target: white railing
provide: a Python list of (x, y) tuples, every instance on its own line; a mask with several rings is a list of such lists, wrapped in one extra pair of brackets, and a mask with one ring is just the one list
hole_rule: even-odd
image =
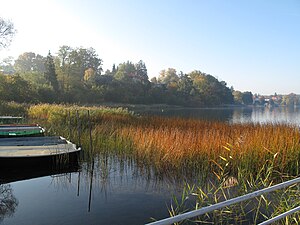
[[(185, 213), (177, 215), (176, 216), (149, 223), (146, 225), (167, 225), (182, 221), (188, 219), (205, 214), (215, 210), (220, 209), (233, 204), (239, 203), (243, 201), (248, 200), (267, 193), (280, 189), (285, 188), (292, 185), (300, 182), (300, 177), (293, 179), (282, 183), (249, 193), (245, 195), (234, 198), (209, 206), (205, 207)], [(273, 218), (260, 224), (261, 225), (266, 225), (276, 221), (299, 210), (300, 210), (300, 206)]]

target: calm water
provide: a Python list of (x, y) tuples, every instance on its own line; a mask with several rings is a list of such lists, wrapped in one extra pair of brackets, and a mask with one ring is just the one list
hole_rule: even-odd
[(287, 123), (300, 124), (300, 108), (276, 107), (272, 108), (262, 107), (248, 107), (226, 108), (208, 108), (204, 109), (194, 108), (174, 108), (170, 109), (161, 107), (162, 108), (156, 108), (151, 110), (143, 111), (133, 108), (128, 108), (142, 115), (156, 115), (172, 117), (176, 117), (195, 118), (209, 120), (215, 120), (232, 122), (236, 123), (241, 122), (243, 123), (248, 122), (258, 122), (262, 123), (269, 122), (280, 122)]
[[(75, 168), (56, 174), (51, 171), (41, 171), (37, 174), (30, 171), (14, 171), (14, 176), (4, 172), (0, 175), (0, 180), (6, 179), (8, 183), (0, 185), (0, 224), (10, 225), (29, 224), (33, 225), (72, 224), (142, 224), (149, 222), (151, 217), (158, 219), (168, 217), (167, 205), (170, 205), (172, 195), (180, 193), (182, 183), (169, 179), (156, 178), (151, 172), (137, 168), (133, 162), (109, 158), (104, 161), (97, 158), (93, 166), (83, 162), (79, 169)], [(175, 109), (171, 110), (161, 109), (154, 111), (143, 112), (139, 111), (140, 114), (156, 114), (166, 116), (180, 116), (232, 122), (279, 122), (300, 124), (300, 109), (276, 108), (272, 109), (262, 108), (240, 108), (228, 109)]]

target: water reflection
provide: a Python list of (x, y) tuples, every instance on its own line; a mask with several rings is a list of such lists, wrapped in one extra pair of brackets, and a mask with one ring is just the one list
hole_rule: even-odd
[[(168, 216), (167, 205), (169, 205), (172, 194), (176, 192), (181, 193), (182, 185), (175, 186), (175, 179), (165, 179), (155, 175), (154, 170), (139, 167), (133, 160), (127, 159), (121, 159), (117, 157), (109, 157), (97, 156), (93, 162), (81, 162), (80, 170), (58, 171), (55, 173), (51, 171), (35, 174), (24, 173), (18, 172), (18, 176), (14, 173), (4, 175), (0, 173), (1, 182), (12, 182), (5, 186), (10, 188), (10, 193), (14, 192), (15, 196), (14, 199), (18, 206), (18, 210), (12, 211), (5, 211), (7, 215), (11, 215), (11, 217), (3, 217), (3, 224), (9, 225), (16, 224), (94, 224), (142, 224), (151, 221), (150, 217), (160, 218)], [(115, 216), (115, 212), (118, 212), (118, 217)]]
[(59, 176), (61, 174), (65, 174), (78, 171), (79, 170), (79, 166), (69, 166), (71, 167), (59, 168), (46, 168), (42, 167), (28, 168), (17, 168), (19, 167), (13, 168), (1, 168), (0, 175), (0, 184), (12, 183), (13, 182), (32, 179), (47, 176), (51, 176), (55, 177), (55, 175)]
[(12, 191), (11, 185), (7, 184), (4, 184), (0, 185), (0, 222), (4, 220), (5, 217), (11, 217), (14, 213), (18, 205), (18, 201), (13, 194), (13, 189)]

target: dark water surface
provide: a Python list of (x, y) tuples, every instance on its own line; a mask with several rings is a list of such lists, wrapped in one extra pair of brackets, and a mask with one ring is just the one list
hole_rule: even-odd
[[(167, 183), (161, 180), (157, 180), (149, 179), (149, 176), (144, 176), (139, 172), (134, 170), (134, 166), (123, 164), (121, 169), (119, 162), (113, 160), (103, 173), (102, 166), (95, 163), (93, 171), (87, 164), (83, 163), (79, 169), (74, 172), (74, 169), (58, 174), (25, 180), (21, 180), (1, 185), (0, 190), (1, 195), (0, 200), (1, 209), (0, 214), (1, 219), (0, 224), (36, 224), (38, 225), (63, 224), (142, 224), (150, 221), (151, 216), (158, 218), (169, 216), (166, 205), (170, 200), (170, 191), (175, 189)], [(6, 207), (1, 203), (8, 200), (14, 202), (13, 207)], [(20, 172), (24, 177), (18, 179), (26, 179), (32, 175)], [(6, 192), (10, 192), (9, 196), (4, 197)]]
[[(11, 225), (27, 224), (34, 225), (67, 224), (71, 225), (88, 224), (143, 224), (151, 221), (151, 217), (161, 219), (168, 216), (168, 208), (173, 194), (178, 195), (183, 186), (183, 182), (179, 180), (157, 178), (151, 171), (142, 170), (130, 161), (120, 161), (116, 159), (106, 159), (105, 166), (103, 160), (97, 160), (93, 166), (82, 161), (80, 168), (72, 169), (54, 174), (50, 171), (39, 173), (21, 171), (13, 176), (7, 172), (0, 174), (0, 180), (8, 182), (0, 185), (0, 224)], [(144, 112), (139, 111), (138, 114), (156, 114), (166, 116), (180, 116), (198, 118), (210, 120), (219, 120), (231, 122), (278, 122), (300, 124), (300, 109), (276, 108), (272, 109), (264, 108), (189, 109), (177, 109), (160, 109)]]

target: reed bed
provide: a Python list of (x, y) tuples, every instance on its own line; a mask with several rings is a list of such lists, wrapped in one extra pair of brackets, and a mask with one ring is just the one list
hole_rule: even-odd
[[(300, 134), (299, 127), (291, 124), (269, 123), (264, 124), (254, 123), (240, 123), (234, 124), (216, 121), (205, 121), (194, 119), (155, 117), (139, 117), (124, 109), (115, 109), (103, 107), (80, 107), (73, 105), (50, 105), (44, 104), (30, 107), (27, 114), (36, 120), (41, 119), (51, 133), (67, 136), (74, 142), (80, 142), (84, 150), (85, 159), (88, 163), (96, 158), (102, 161), (98, 164), (103, 166), (109, 157), (116, 157), (120, 162), (120, 166), (126, 160), (130, 160), (147, 174), (153, 173), (158, 177), (172, 177), (178, 180), (197, 183), (194, 187), (187, 185), (184, 189), (181, 199), (174, 198), (169, 210), (171, 216), (190, 210), (213, 204), (238, 195), (242, 195), (299, 175), (300, 147)], [(228, 224), (253, 224), (279, 214), (299, 204), (300, 194), (298, 185), (278, 192), (273, 195), (260, 197), (242, 204), (222, 209), (187, 222), (189, 223)], [(285, 222), (289, 224), (299, 220), (299, 213), (287, 218)], [(99, 170), (107, 171), (102, 166)], [(91, 140), (93, 148), (89, 148)], [(90, 117), (86, 116), (89, 109)]]
[(70, 133), (72, 123), (74, 141), (78, 139), (76, 135), (79, 126), (82, 131), (82, 142), (88, 144), (89, 140), (87, 129), (88, 125), (86, 110), (90, 110), (90, 121), (92, 125), (92, 139), (95, 153), (109, 152), (133, 157), (142, 165), (146, 165), (154, 167), (158, 173), (176, 172), (189, 174), (193, 176), (206, 173), (213, 173), (219, 180), (224, 175), (236, 176), (239, 170), (246, 174), (256, 173), (267, 161), (275, 159), (273, 165), (276, 171), (293, 175), (297, 175), (300, 156), (300, 134), (299, 127), (289, 124), (272, 123), (264, 124), (255, 123), (237, 124), (215, 121), (205, 121), (193, 119), (154, 117), (139, 117), (134, 115), (126, 109), (101, 107), (80, 107), (72, 105), (54, 105), (44, 104), (29, 107), (28, 113), (31, 118), (45, 119), (52, 129), (56, 129), (60, 132)]
[(246, 173), (254, 173), (265, 164), (269, 160), (273, 160), (275, 155), (274, 167), (277, 171), (291, 174), (295, 174), (298, 170), (298, 164), (300, 157), (300, 135), (299, 128), (293, 125), (287, 124), (230, 124), (223, 122), (212, 122), (189, 119), (149, 117), (150, 118), (141, 118), (126, 126), (122, 126), (115, 130), (118, 136), (131, 141), (134, 148), (133, 152), (134, 156), (143, 161), (156, 166), (159, 171), (165, 171), (171, 169), (180, 171), (184, 168), (191, 173), (209, 170), (217, 175), (222, 173), (226, 173), (233, 176), (237, 174), (238, 170), (242, 170)]
[(29, 105), (25, 104), (22, 104), (14, 102), (9, 102), (1, 101), (0, 99), (0, 115), (2, 116), (6, 115), (13, 116), (27, 116), (27, 112)]
[(29, 117), (35, 119), (41, 119), (45, 120), (50, 123), (60, 124), (64, 125), (72, 120), (76, 119), (77, 113), (78, 111), (79, 119), (85, 123), (87, 122), (87, 111), (90, 111), (90, 120), (93, 122), (100, 122), (103, 120), (108, 120), (112, 118), (115, 120), (121, 120), (125, 117), (129, 117), (133, 114), (126, 109), (122, 108), (111, 108), (102, 106), (98, 107), (92, 106), (82, 106), (70, 105), (48, 104), (40, 104), (36, 105), (29, 106), (28, 113)]

